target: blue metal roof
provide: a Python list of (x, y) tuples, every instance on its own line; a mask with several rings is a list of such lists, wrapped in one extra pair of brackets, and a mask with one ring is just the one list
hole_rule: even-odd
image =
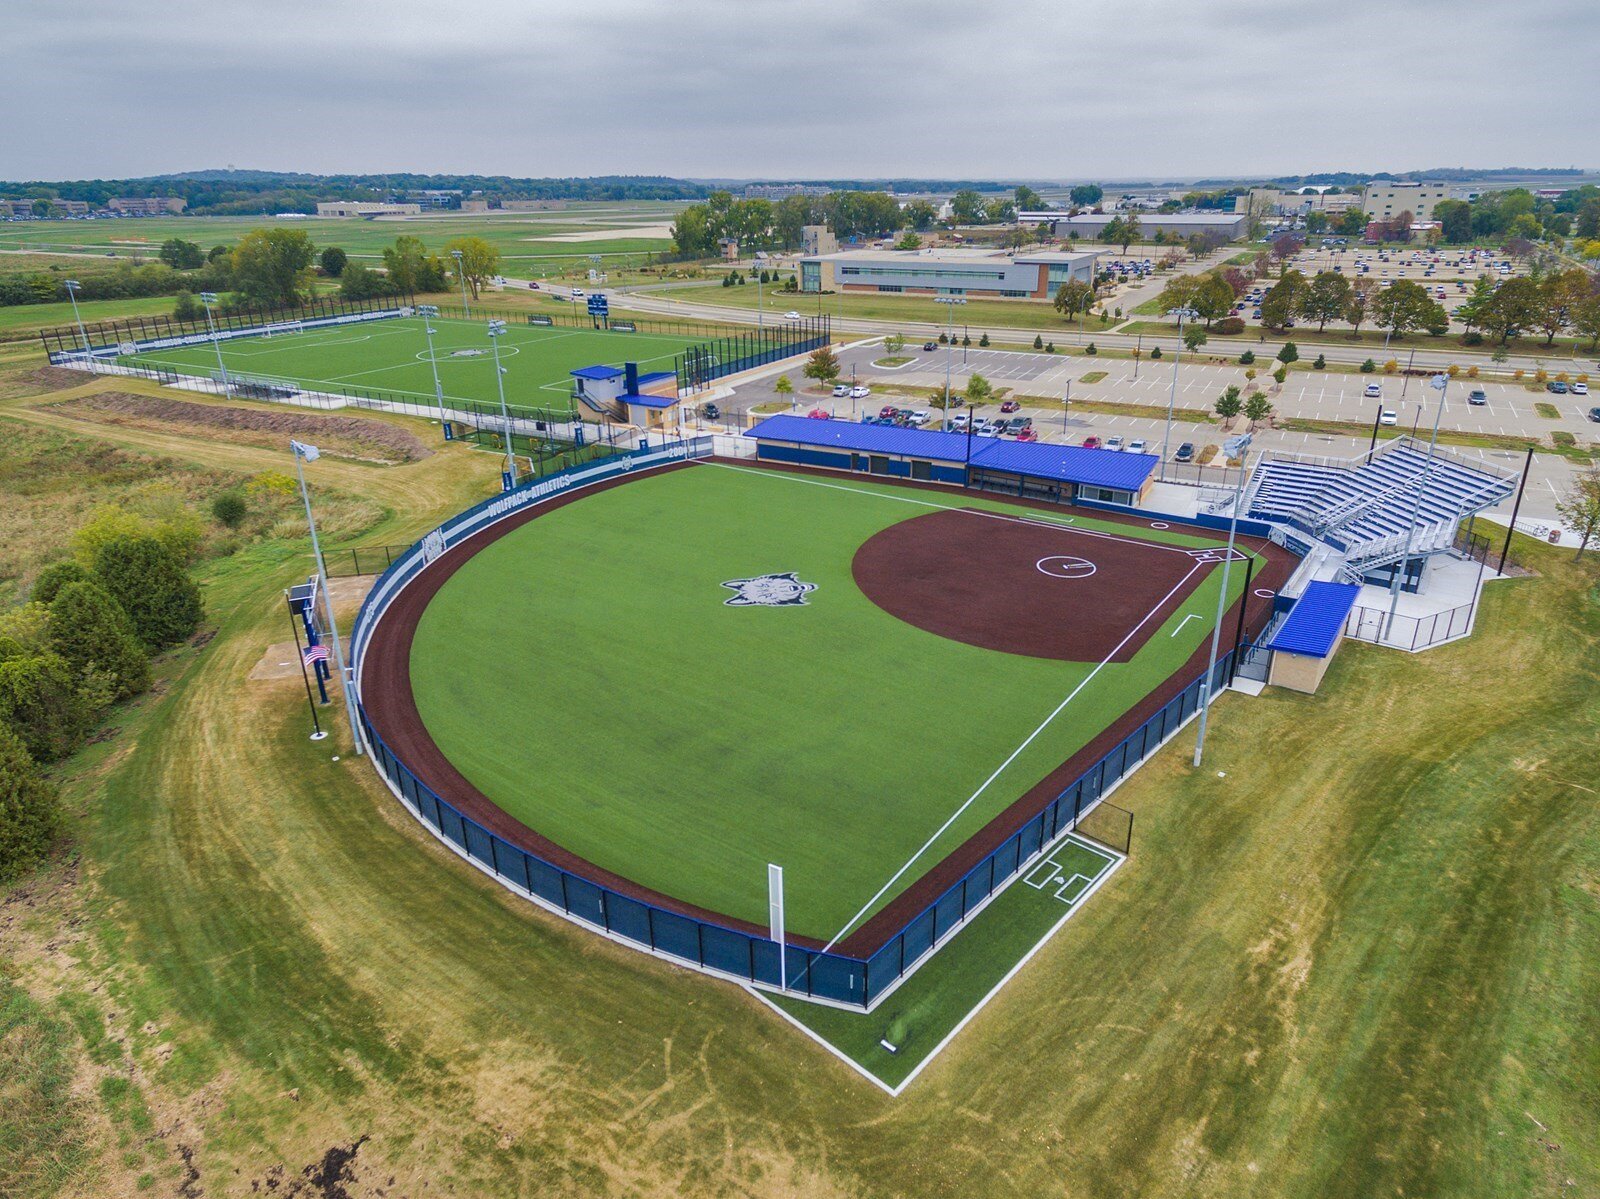
[(1270, 642), (1269, 648), (1320, 658), (1327, 657), (1339, 637), (1360, 590), (1359, 585), (1322, 581), (1311, 582)]
[(637, 405), (652, 408), (668, 408), (678, 403), (677, 397), (665, 397), (633, 393), (628, 393), (617, 397), (622, 401), (631, 405)]
[[(1025, 443), (1002, 438), (970, 437), (971, 463), (977, 467), (1060, 481), (1138, 492), (1158, 464), (1157, 456), (1039, 442)], [(968, 461), (969, 437), (966, 433), (864, 424), (841, 420), (821, 420), (784, 414), (769, 417), (743, 434), (750, 438), (853, 451), (961, 463)]]
[(624, 371), (620, 368), (606, 365), (592, 365), (569, 371), (572, 376), (585, 379), (596, 380), (608, 380), (623, 375)]

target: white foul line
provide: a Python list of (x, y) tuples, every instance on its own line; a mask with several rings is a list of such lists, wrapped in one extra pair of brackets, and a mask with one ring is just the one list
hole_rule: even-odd
[(1169, 637), (1176, 637), (1183, 629), (1190, 620), (1199, 620), (1203, 619), (1199, 614), (1190, 613), (1185, 615), (1183, 619), (1180, 623), (1169, 635)]

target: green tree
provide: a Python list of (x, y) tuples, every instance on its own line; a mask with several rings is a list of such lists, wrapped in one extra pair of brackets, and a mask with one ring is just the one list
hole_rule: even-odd
[(92, 580), (92, 576), (86, 568), (76, 561), (69, 559), (53, 563), (41, 569), (34, 581), (31, 597), (35, 602), (48, 605), (67, 584)]
[(1434, 302), (1421, 285), (1409, 280), (1397, 280), (1390, 287), (1379, 290), (1373, 304), (1373, 319), (1381, 327), (1390, 329), (1396, 337), (1416, 329), (1425, 328), (1443, 313), (1441, 306)]
[(1097, 184), (1081, 184), (1075, 186), (1070, 190), (1069, 197), (1072, 204), (1078, 207), (1090, 207), (1099, 203), (1103, 197), (1103, 189)]
[(93, 556), (94, 575), (131, 619), (136, 635), (149, 650), (156, 650), (191, 636), (198, 626), (205, 610), (199, 589), (186, 572), (181, 559), (163, 543), (149, 536), (128, 536), (111, 539), (100, 545)]
[(1440, 224), (1441, 235), (1443, 240), (1450, 243), (1464, 243), (1472, 240), (1471, 213), (1471, 205), (1464, 201), (1447, 199), (1435, 204), (1434, 217)]
[(1260, 392), (1253, 392), (1244, 404), (1244, 414), (1252, 429), (1272, 415), (1273, 407), (1264, 394)]
[(925, 232), (932, 229), (937, 220), (937, 211), (931, 203), (925, 200), (915, 200), (908, 204), (904, 210), (904, 218), (912, 231)]
[(394, 294), (396, 288), (386, 276), (360, 263), (352, 262), (346, 265), (339, 278), (339, 292), (341, 297), (347, 300), (358, 301)]
[(1209, 339), (1206, 331), (1202, 328), (1191, 325), (1184, 329), (1182, 339), (1186, 348), (1192, 352), (1196, 351)]
[(294, 307), (301, 305), (310, 285), (310, 269), (314, 256), (314, 247), (307, 232), (298, 229), (276, 228), (251, 231), (242, 238), (231, 253), (230, 266), (234, 289), (247, 301), (266, 307)]
[(500, 256), (497, 248), (483, 238), (472, 236), (453, 239), (446, 247), (446, 251), (453, 261), (456, 253), (460, 252), (459, 269), (474, 299), (479, 297), (482, 287), (492, 279), (497, 270)]
[(0, 725), (8, 725), (21, 740), (34, 760), (42, 762), (54, 761), (72, 752), (80, 743), (91, 718), (71, 666), (54, 651), (8, 658), (0, 664)]
[(160, 260), (174, 270), (192, 270), (204, 266), (206, 256), (198, 244), (178, 238), (171, 238), (164, 242), (158, 254)]
[(1070, 321), (1073, 317), (1085, 312), (1093, 305), (1094, 289), (1089, 284), (1079, 280), (1069, 280), (1059, 285), (1054, 298), (1054, 307)]
[(13, 881), (43, 861), (61, 832), (62, 819), (57, 793), (53, 785), (40, 774), (22, 739), (13, 731), (0, 724), (0, 887)]
[(1209, 329), (1213, 320), (1222, 318), (1230, 314), (1237, 297), (1233, 287), (1223, 275), (1212, 271), (1200, 276), (1190, 304), (1194, 312), (1204, 320), (1205, 328)]
[(1329, 320), (1337, 319), (1345, 314), (1350, 304), (1352, 288), (1350, 283), (1341, 272), (1324, 271), (1317, 274), (1305, 287), (1298, 302), (1298, 314), (1308, 320), (1317, 320), (1319, 332), (1323, 330)]
[(1351, 290), (1344, 314), (1345, 319), (1352, 324), (1352, 337), (1358, 337), (1360, 328), (1370, 313), (1373, 296), (1377, 290), (1377, 283), (1367, 279), (1361, 279), (1352, 283)]
[(1512, 335), (1533, 324), (1541, 300), (1539, 284), (1525, 276), (1506, 280), (1497, 287), (1478, 315), (1478, 324), (1488, 333), (1496, 337), (1503, 346)]
[(1225, 429), (1241, 412), (1243, 408), (1240, 388), (1236, 385), (1229, 385), (1215, 402), (1214, 411), (1222, 420)]
[(335, 246), (329, 246), (322, 251), (319, 257), (319, 264), (324, 274), (331, 278), (338, 278), (342, 273), (348, 261), (348, 256), (342, 248)]
[(428, 257), (424, 243), (419, 237), (404, 235), (397, 238), (393, 246), (384, 249), (382, 255), (388, 282), (398, 293), (415, 294), (424, 290), (420, 285)]
[(920, 236), (914, 232), (906, 232), (894, 246), (895, 250), (906, 251), (914, 251), (920, 249), (922, 242)]
[(964, 392), (969, 409), (975, 410), (993, 401), (994, 395), (994, 389), (991, 383), (980, 373), (975, 373), (970, 376)]
[(1577, 268), (1551, 273), (1540, 281), (1534, 324), (1547, 333), (1546, 346), (1551, 345), (1557, 333), (1570, 325), (1577, 309), (1591, 293), (1593, 282), (1586, 271)]
[(959, 225), (971, 225), (980, 224), (985, 220), (986, 212), (982, 198), (978, 192), (972, 189), (960, 189), (952, 196), (951, 203), (952, 221)]
[(1044, 202), (1041, 196), (1033, 189), (1026, 185), (1018, 185), (1014, 192), (1014, 206), (1016, 211), (1039, 211), (1044, 209)]
[(1573, 327), (1576, 332), (1589, 336), (1591, 340), (1591, 349), (1600, 343), (1600, 291), (1593, 291), (1574, 310), (1572, 318)]
[(113, 695), (122, 698), (138, 693), (150, 684), (150, 668), (148, 658), (127, 615), (104, 588), (92, 581), (79, 581), (65, 585), (51, 604), (50, 634), (53, 648), (73, 669), (80, 678), (96, 669), (109, 675), (114, 681)]
[(248, 504), (242, 492), (230, 489), (216, 496), (211, 505), (212, 515), (218, 522), (230, 529), (237, 529), (248, 513)]
[(1585, 469), (1575, 474), (1566, 490), (1556, 502), (1556, 509), (1564, 524), (1574, 531), (1580, 540), (1574, 560), (1581, 558), (1591, 542), (1600, 532), (1600, 468), (1591, 462)]
[(1261, 303), (1262, 322), (1269, 329), (1278, 330), (1283, 329), (1298, 309), (1300, 296), (1305, 284), (1304, 276), (1299, 271), (1289, 270), (1282, 275), (1277, 283), (1267, 293)]
[(696, 204), (688, 207), (679, 212), (671, 229), (671, 234), (677, 256), (684, 259), (709, 258), (714, 253), (717, 234), (712, 229), (710, 208), (704, 204)]
[(822, 346), (810, 354), (802, 373), (806, 376), (825, 386), (829, 385), (840, 373), (841, 367), (837, 356), (829, 346)]
[(898, 332), (889, 335), (885, 338), (884, 347), (889, 356), (898, 356), (905, 348), (905, 337)]
[(1287, 365), (1299, 360), (1298, 348), (1293, 341), (1286, 341), (1279, 351), (1276, 356), (1277, 360)]
[(793, 384), (787, 375), (780, 375), (774, 384), (774, 388), (778, 395), (787, 400), (791, 398), (794, 390)]
[(1016, 209), (1010, 198), (1002, 196), (992, 198), (984, 204), (984, 219), (986, 223), (995, 224), (1001, 224), (1008, 223), (1015, 219)]

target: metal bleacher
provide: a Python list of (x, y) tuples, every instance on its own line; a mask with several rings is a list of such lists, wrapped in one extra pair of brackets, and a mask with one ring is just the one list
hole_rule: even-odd
[[(1435, 447), (1431, 457), (1426, 444), (1404, 435), (1352, 460), (1273, 453), (1257, 464), (1247, 492), (1246, 514), (1253, 519), (1289, 524), (1342, 554), (1341, 578), (1358, 582), (1366, 573), (1397, 561), (1449, 551), (1461, 522), (1477, 512), (1498, 504), (1515, 490), (1516, 476)], [(1415, 512), (1416, 528), (1409, 532)]]

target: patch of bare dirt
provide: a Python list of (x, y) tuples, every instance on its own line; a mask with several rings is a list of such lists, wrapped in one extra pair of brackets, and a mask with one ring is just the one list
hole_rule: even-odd
[(390, 465), (420, 460), (433, 453), (414, 434), (399, 426), (364, 417), (310, 413), (295, 409), (268, 411), (109, 391), (53, 405), (59, 411), (103, 423), (161, 431), (202, 430), (209, 439), (276, 448), (290, 437), (311, 441), (329, 454)]

